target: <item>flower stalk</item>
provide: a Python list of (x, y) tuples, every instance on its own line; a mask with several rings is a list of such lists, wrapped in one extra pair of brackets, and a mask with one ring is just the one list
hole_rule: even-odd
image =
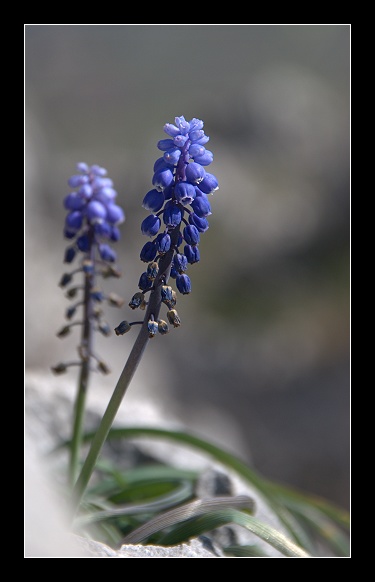
[[(175, 292), (166, 285), (170, 276), (176, 279), (176, 285), (179, 292), (184, 295), (191, 292), (190, 277), (185, 273), (188, 263), (192, 264), (199, 261), (198, 245), (201, 234), (208, 229), (207, 217), (211, 212), (208, 196), (218, 189), (218, 183), (215, 177), (203, 168), (213, 161), (213, 153), (203, 147), (209, 139), (203, 132), (203, 121), (195, 118), (188, 123), (183, 116), (175, 118), (176, 125), (166, 123), (164, 130), (170, 138), (158, 141), (158, 148), (165, 153), (155, 162), (152, 183), (154, 188), (147, 193), (143, 201), (143, 206), (152, 212), (141, 224), (141, 233), (155, 239), (145, 244), (140, 253), (141, 260), (149, 263), (146, 271), (142, 274), (138, 285), (141, 291), (134, 295), (129, 305), (133, 310), (138, 307), (145, 310), (145, 316), (140, 330), (94, 437), (89, 451), (73, 491), (73, 513), (77, 510), (96, 465), (99, 456), (126, 392), (141, 360), (149, 340), (155, 336), (157, 332), (164, 336), (169, 330), (167, 323), (158, 317), (163, 303), (168, 307), (167, 319), (176, 328), (182, 324), (175, 308), (176, 303)], [(124, 321), (115, 329), (116, 335), (124, 335), (135, 323)], [(147, 307), (143, 296), (150, 291)], [(159, 233), (162, 222), (160, 214), (165, 226), (164, 231)], [(184, 249), (181, 253), (178, 248), (185, 243)]]
[(98, 330), (106, 336), (110, 333), (109, 325), (102, 319), (102, 310), (99, 305), (105, 297), (111, 306), (122, 306), (122, 299), (112, 294), (106, 297), (97, 286), (97, 276), (119, 276), (118, 270), (112, 266), (116, 259), (116, 254), (109, 243), (117, 242), (120, 237), (119, 224), (125, 220), (125, 215), (121, 207), (115, 204), (117, 193), (113, 188), (113, 181), (105, 177), (108, 171), (97, 165), (89, 166), (81, 162), (77, 167), (79, 174), (73, 176), (67, 181), (72, 190), (64, 199), (64, 205), (68, 213), (65, 221), (64, 236), (71, 241), (65, 252), (64, 261), (70, 265), (81, 252), (82, 256), (79, 267), (62, 276), (59, 285), (64, 289), (73, 282), (74, 276), (80, 274), (84, 277), (83, 285), (76, 285), (69, 288), (66, 293), (67, 299), (73, 299), (81, 292), (81, 298), (67, 309), (66, 318), (70, 321), (75, 317), (78, 308), (83, 310), (81, 319), (68, 324), (56, 334), (61, 339), (70, 333), (72, 326), (81, 325), (81, 338), (78, 348), (79, 362), (60, 363), (51, 370), (58, 375), (66, 372), (69, 366), (80, 365), (77, 391), (74, 407), (68, 478), (70, 486), (73, 487), (78, 474), (83, 429), (86, 398), (92, 369), (107, 374), (110, 368), (93, 353), (94, 331)]

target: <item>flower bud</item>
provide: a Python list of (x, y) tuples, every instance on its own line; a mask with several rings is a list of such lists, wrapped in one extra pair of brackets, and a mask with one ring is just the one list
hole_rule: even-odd
[(100, 321), (98, 327), (99, 331), (106, 337), (110, 336), (111, 335), (111, 331), (110, 327), (108, 323), (104, 321)]
[(60, 363), (55, 366), (51, 368), (54, 373), (58, 375), (66, 372), (67, 368), (66, 364), (62, 363)]
[(131, 326), (128, 321), (123, 321), (115, 328), (114, 329), (116, 336), (123, 335), (128, 332), (131, 328)]
[(66, 273), (61, 277), (59, 285), (60, 287), (64, 287), (69, 284), (72, 280), (72, 275), (67, 273)]
[(134, 294), (130, 302), (129, 301), (129, 305), (133, 310), (140, 307), (144, 301), (144, 294), (140, 292), (138, 292)]
[(159, 319), (161, 320), (158, 320), (158, 332), (162, 335), (164, 335), (168, 333), (169, 332), (169, 328), (167, 323), (163, 320)]
[(115, 293), (113, 293), (111, 292), (107, 298), (109, 304), (112, 306), (120, 308), (124, 303), (124, 299)]
[(157, 262), (152, 262), (148, 265), (147, 270), (147, 275), (149, 279), (153, 281), (157, 277), (159, 270), (159, 266)]
[(71, 331), (71, 327), (68, 325), (66, 326), (64, 326), (57, 334), (56, 333), (57, 337), (62, 338), (68, 335)]
[(175, 327), (179, 327), (181, 325), (181, 321), (177, 312), (175, 309), (170, 309), (167, 313), (167, 317), (169, 322)]
[(98, 364), (98, 370), (104, 374), (108, 374), (110, 373), (110, 369), (103, 361), (99, 361)]
[(158, 331), (158, 324), (154, 319), (150, 319), (148, 322), (148, 326), (149, 338), (153, 338)]
[(191, 282), (189, 277), (185, 274), (178, 274), (176, 278), (176, 284), (178, 289), (180, 293), (185, 294), (189, 294), (191, 291)]

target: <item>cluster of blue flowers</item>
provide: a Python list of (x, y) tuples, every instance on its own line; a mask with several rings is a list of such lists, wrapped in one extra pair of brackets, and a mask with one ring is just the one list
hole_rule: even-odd
[[(64, 236), (71, 241), (65, 251), (64, 262), (69, 264), (73, 262), (77, 254), (81, 253), (80, 266), (69, 273), (64, 273), (59, 284), (63, 289), (68, 287), (77, 273), (83, 273), (83, 284), (69, 287), (66, 293), (67, 298), (72, 299), (81, 293), (82, 297), (68, 308), (65, 315), (69, 323), (60, 330), (57, 335), (62, 338), (69, 334), (73, 326), (78, 325), (82, 326), (82, 337), (78, 351), (81, 362), (90, 362), (93, 358), (97, 360), (99, 370), (106, 373), (109, 368), (92, 353), (92, 331), (97, 330), (107, 337), (112, 332), (107, 322), (103, 319), (100, 304), (106, 300), (110, 306), (122, 307), (123, 300), (113, 292), (107, 295), (96, 286), (97, 275), (105, 277), (119, 277), (120, 273), (115, 265), (116, 253), (111, 247), (111, 243), (117, 242), (120, 238), (119, 224), (125, 220), (124, 210), (115, 203), (117, 193), (114, 189), (112, 180), (107, 177), (107, 170), (97, 165), (89, 166), (85, 163), (78, 163), (77, 168), (79, 173), (70, 177), (68, 183), (72, 190), (64, 199), (64, 207), (68, 211), (65, 221)], [(80, 362), (62, 363), (52, 369), (56, 373), (64, 373), (69, 365), (80, 365)], [(82, 310), (82, 318), (77, 321), (72, 321), (80, 306)]]
[[(197, 263), (200, 259), (199, 247), (200, 237), (209, 227), (208, 216), (212, 213), (208, 196), (218, 189), (218, 179), (206, 170), (213, 160), (213, 153), (205, 147), (210, 138), (204, 133), (202, 120), (194, 118), (188, 121), (182, 116), (175, 118), (175, 124), (168, 123), (164, 125), (164, 131), (169, 137), (158, 142), (157, 147), (164, 154), (155, 161), (152, 182), (153, 187), (143, 198), (143, 207), (152, 213), (142, 221), (141, 232), (152, 239), (144, 244), (139, 259), (148, 264), (141, 276), (138, 285), (141, 291), (134, 295), (128, 305), (132, 308), (146, 309), (145, 293), (154, 289), (159, 284), (161, 301), (168, 307), (167, 319), (176, 328), (182, 323), (176, 310), (176, 292), (166, 283), (169, 275), (176, 280), (176, 287), (181, 294), (191, 293), (191, 281), (186, 272), (189, 264)], [(149, 337), (154, 337), (157, 332), (164, 334), (168, 332), (168, 325), (164, 320), (158, 319), (151, 313), (148, 320)], [(133, 324), (124, 321), (114, 330), (118, 336), (128, 332)], [(164, 273), (158, 268), (163, 261)]]
[[(178, 291), (184, 295), (191, 292), (191, 281), (186, 272), (189, 264), (197, 263), (200, 259), (199, 247), (200, 235), (210, 227), (207, 218), (212, 212), (208, 196), (218, 189), (218, 179), (206, 170), (213, 160), (213, 153), (205, 147), (210, 138), (204, 133), (202, 120), (194, 118), (188, 121), (182, 116), (175, 118), (175, 124), (168, 123), (164, 125), (164, 131), (169, 137), (158, 142), (157, 146), (164, 154), (155, 161), (152, 182), (153, 188), (143, 198), (143, 207), (153, 213), (142, 221), (141, 230), (143, 234), (153, 239), (144, 245), (140, 254), (140, 259), (153, 265), (171, 248), (171, 235), (176, 228), (180, 232), (174, 246), (174, 254), (170, 274), (175, 279)], [(154, 277), (150, 277), (149, 271), (157, 268), (157, 264), (142, 274), (139, 284), (140, 289), (144, 291), (151, 287)]]
[(72, 176), (68, 181), (69, 186), (74, 190), (67, 195), (64, 200), (64, 205), (68, 213), (66, 217), (64, 234), (67, 239), (74, 239), (74, 244), (67, 248), (65, 255), (65, 262), (72, 262), (78, 250), (86, 254), (91, 248), (93, 243), (97, 244), (101, 260), (112, 263), (116, 261), (116, 253), (108, 243), (117, 242), (120, 238), (120, 232), (118, 226), (126, 219), (123, 209), (115, 203), (117, 193), (114, 189), (112, 180), (107, 177), (107, 170), (97, 165), (88, 166), (84, 163), (79, 163), (76, 168), (80, 173)]

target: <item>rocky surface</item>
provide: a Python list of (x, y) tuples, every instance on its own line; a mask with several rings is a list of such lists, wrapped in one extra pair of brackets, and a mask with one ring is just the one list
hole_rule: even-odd
[(88, 540), (78, 536), (74, 536), (72, 541), (89, 557), (104, 557), (127, 558), (209, 558), (220, 557), (223, 555), (217, 547), (216, 554), (211, 551), (206, 549), (201, 541), (197, 539), (192, 539), (188, 543), (170, 547), (163, 547), (152, 545), (147, 546), (139, 545), (122, 545), (119, 550), (115, 550), (100, 542)]

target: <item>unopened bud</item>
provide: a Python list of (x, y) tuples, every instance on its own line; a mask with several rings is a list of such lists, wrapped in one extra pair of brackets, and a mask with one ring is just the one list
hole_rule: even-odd
[(110, 336), (111, 334), (111, 328), (110, 328), (108, 323), (104, 321), (100, 321), (98, 327), (99, 331), (106, 337)]
[(150, 280), (154, 280), (158, 274), (159, 270), (159, 266), (157, 262), (154, 261), (154, 262), (149, 263), (148, 267), (147, 268), (147, 276)]
[(126, 321), (122, 321), (114, 330), (117, 336), (122, 335), (123, 335), (128, 332), (131, 328), (131, 325)]
[(74, 298), (76, 296), (79, 289), (79, 287), (73, 287), (66, 292), (66, 297), (70, 299)]
[(86, 346), (80, 345), (77, 349), (79, 355), (82, 361), (89, 361), (90, 357), (90, 354), (88, 349)]
[(100, 302), (102, 301), (104, 296), (102, 291), (100, 289), (96, 288), (92, 290), (90, 294), (91, 298), (95, 301)]
[(98, 363), (98, 367), (99, 371), (100, 371), (104, 374), (108, 374), (110, 373), (110, 369), (108, 367), (103, 361), (99, 361)]
[(54, 373), (57, 374), (61, 374), (66, 372), (67, 368), (67, 367), (64, 363), (60, 363), (55, 366), (51, 368)]
[(64, 259), (64, 263), (70, 263), (74, 260), (76, 253), (76, 251), (74, 247), (68, 247), (65, 252)]
[(168, 320), (174, 327), (178, 327), (181, 325), (181, 321), (179, 316), (176, 310), (174, 309), (172, 309), (167, 312), (167, 316)]
[(153, 338), (158, 331), (158, 324), (155, 320), (151, 319), (148, 322), (148, 326), (149, 338)]
[(70, 283), (72, 279), (72, 275), (67, 273), (66, 273), (64, 274), (63, 274), (59, 284), (60, 287), (64, 287)]
[(121, 272), (116, 268), (110, 265), (107, 265), (101, 272), (102, 277), (105, 278), (113, 277), (120, 278), (121, 276)]
[(158, 320), (158, 332), (162, 335), (164, 335), (168, 333), (169, 332), (169, 328), (167, 323), (163, 320)]
[(134, 294), (130, 302), (129, 301), (129, 306), (133, 309), (135, 309), (141, 306), (142, 302), (144, 302), (144, 294), (140, 292), (138, 292)]
[(114, 293), (110, 293), (108, 297), (108, 303), (113, 306), (121, 308), (124, 303), (124, 299), (122, 298), (118, 295)]
[(89, 260), (90, 259), (86, 259), (82, 261), (82, 268), (85, 274), (92, 274), (94, 271), (94, 265), (93, 261)]
[(59, 337), (62, 338), (66, 336), (70, 333), (71, 329), (72, 328), (68, 325), (69, 326), (65, 326), (56, 334), (58, 338)]
[(66, 317), (68, 320), (72, 319), (76, 312), (76, 306), (72, 306), (66, 310)]

